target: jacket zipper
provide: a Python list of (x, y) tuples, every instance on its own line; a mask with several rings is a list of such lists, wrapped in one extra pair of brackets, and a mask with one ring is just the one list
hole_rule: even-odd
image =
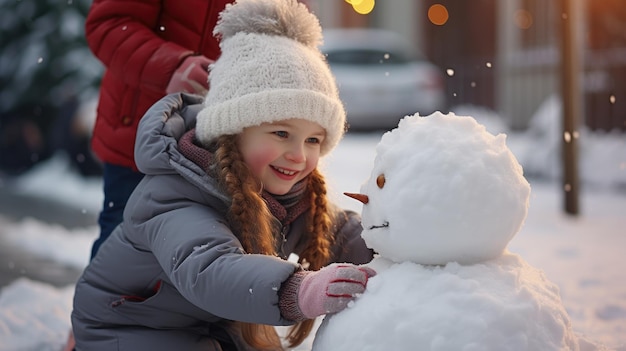
[(284, 250), (284, 246), (287, 241), (287, 237), (286, 237), (288, 229), (288, 225), (286, 225), (281, 227), (281, 231), (280, 232), (281, 236), (280, 253), (283, 258), (286, 258), (287, 256)]

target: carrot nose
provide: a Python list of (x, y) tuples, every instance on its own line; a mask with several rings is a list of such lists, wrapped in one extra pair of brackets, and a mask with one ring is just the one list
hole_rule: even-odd
[(363, 194), (357, 193), (350, 193), (344, 192), (344, 196), (345, 195), (352, 198), (357, 200), (363, 203), (363, 204), (367, 204), (369, 201), (369, 200), (368, 196)]

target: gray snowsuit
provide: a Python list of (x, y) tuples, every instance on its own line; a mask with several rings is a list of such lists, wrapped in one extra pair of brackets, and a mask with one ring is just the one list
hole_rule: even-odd
[[(232, 320), (273, 325), (289, 325), (294, 323), (282, 317), (278, 305), (278, 292), (281, 285), (299, 266), (284, 259), (292, 252), (300, 254), (307, 244), (303, 215), (283, 226), (280, 236), (279, 257), (255, 254), (245, 254), (240, 243), (228, 226), (225, 216), (229, 199), (203, 169), (179, 152), (178, 139), (195, 125), (195, 117), (201, 106), (202, 98), (184, 94), (172, 94), (157, 102), (140, 121), (134, 154), (138, 168), (146, 175), (127, 202), (123, 222), (104, 243), (77, 283), (72, 314), (72, 322), (78, 350), (96, 351), (101, 350), (203, 350), (251, 350), (232, 326)], [(356, 213), (337, 209), (334, 231), (336, 239), (333, 262), (367, 263), (373, 255), (361, 238), (360, 217)]]

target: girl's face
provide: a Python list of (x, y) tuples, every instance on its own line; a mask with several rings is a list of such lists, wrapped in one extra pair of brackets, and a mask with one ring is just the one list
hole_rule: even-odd
[(296, 118), (273, 123), (265, 123), (259, 126), (245, 128), (238, 139), (239, 148), (242, 154), (244, 161), (248, 166), (253, 174), (261, 181), (265, 190), (276, 195), (286, 194), (296, 183), (304, 178), (316, 168), (318, 163), (321, 144), (324, 140), (326, 134), (324, 129), (316, 123)]

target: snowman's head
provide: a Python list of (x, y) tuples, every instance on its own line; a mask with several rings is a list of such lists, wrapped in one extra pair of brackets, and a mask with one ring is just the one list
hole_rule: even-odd
[(396, 262), (409, 261), (421, 264), (443, 264), (455, 261), (466, 265), (498, 257), (522, 225), (527, 213), (530, 187), (517, 160), (505, 144), (506, 136), (502, 134), (494, 136), (472, 118), (436, 113), (426, 117), (414, 116), (405, 117), (396, 129), (386, 133), (379, 144), (371, 176), (361, 187), (363, 237), (368, 246), (384, 257)]

